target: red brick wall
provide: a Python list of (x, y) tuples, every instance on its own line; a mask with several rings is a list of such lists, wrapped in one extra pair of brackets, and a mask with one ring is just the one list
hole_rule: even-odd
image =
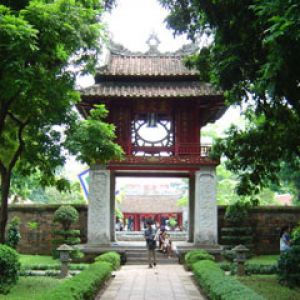
[[(21, 223), (20, 227), (21, 239), (17, 250), (23, 253), (32, 254), (50, 254), (52, 248), (51, 244), (52, 236), (52, 230), (56, 228), (60, 228), (58, 224), (53, 224), (53, 215), (56, 209), (58, 209), (60, 205), (15, 205), (9, 207), (9, 220), (14, 216), (20, 217)], [(79, 222), (72, 229), (80, 229), (82, 242), (86, 242), (87, 230), (87, 205), (73, 205), (79, 211)], [(38, 222), (38, 228), (33, 230), (29, 229), (28, 222)]]
[[(279, 254), (279, 235), (281, 227), (288, 225), (292, 227), (296, 226), (300, 221), (300, 207), (279, 207), (273, 206), (271, 207), (259, 207), (251, 209), (247, 220), (245, 220), (245, 225), (252, 227), (254, 234), (254, 241), (255, 249), (254, 249), (257, 254)], [(218, 207), (219, 236), (222, 227), (229, 225), (225, 223), (224, 216), (226, 208), (225, 206)], [(239, 227), (244, 226), (243, 224), (239, 224)]]
[[(51, 254), (51, 248), (52, 230), (58, 226), (52, 223), (54, 211), (61, 205), (28, 205), (20, 206), (9, 206), (9, 217), (18, 216), (21, 220), (20, 230), (22, 235), (18, 250), (23, 253), (38, 254)], [(294, 226), (300, 222), (300, 207), (260, 207), (251, 210), (248, 220), (245, 223), (253, 228), (254, 236), (255, 249), (257, 253), (274, 254), (279, 252), (279, 236), (280, 228), (285, 225), (290, 225)], [(80, 229), (82, 242), (85, 243), (87, 236), (87, 205), (74, 205), (80, 215), (79, 223), (73, 229)], [(225, 207), (221, 206), (218, 209), (219, 235), (221, 226), (226, 226), (226, 222), (224, 221)], [(39, 225), (37, 230), (30, 230), (28, 226), (28, 222), (37, 222)]]

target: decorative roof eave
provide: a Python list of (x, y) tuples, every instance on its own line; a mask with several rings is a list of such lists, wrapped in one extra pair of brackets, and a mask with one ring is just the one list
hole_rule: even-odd
[(125, 99), (140, 98), (188, 98), (192, 97), (215, 96), (223, 96), (222, 91), (217, 91), (209, 84), (196, 81), (164, 82), (159, 82), (155, 81), (153, 82), (123, 82), (119, 83), (111, 82), (102, 82), (81, 90), (80, 93), (83, 98), (89, 97), (106, 98), (120, 97)]

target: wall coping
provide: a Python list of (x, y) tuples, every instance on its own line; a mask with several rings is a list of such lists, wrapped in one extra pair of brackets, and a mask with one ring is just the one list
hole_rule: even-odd
[[(261, 212), (270, 213), (276, 212), (289, 213), (295, 212), (300, 213), (300, 207), (298, 206), (260, 206), (252, 208), (248, 211), (251, 213)], [(225, 213), (227, 206), (221, 205), (223, 206), (218, 206), (218, 210), (222, 212), (224, 211)]]
[[(20, 204), (14, 204), (8, 206), (8, 211), (22, 211), (26, 212), (39, 211), (37, 212), (46, 211), (53, 211), (57, 210), (60, 206), (65, 205), (70, 205), (68, 204)], [(85, 210), (87, 210), (88, 206), (87, 204), (75, 204), (73, 205), (69, 204), (78, 210), (80, 211)]]
[[(8, 206), (8, 211), (53, 211), (57, 210), (60, 206), (65, 205), (69, 205), (67, 204), (17, 204), (13, 204)], [(288, 213), (295, 212), (300, 213), (300, 206), (262, 206), (258, 207), (252, 208), (248, 211), (251, 213), (260, 212), (264, 212), (268, 213), (277, 212)], [(71, 205), (75, 208), (80, 211), (84, 211), (88, 209), (88, 204), (69, 204)], [(227, 206), (221, 205), (217, 207), (219, 212), (225, 212)]]

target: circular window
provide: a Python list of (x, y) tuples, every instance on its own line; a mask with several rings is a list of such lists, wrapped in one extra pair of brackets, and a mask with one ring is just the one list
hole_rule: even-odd
[(140, 127), (138, 131), (138, 135), (145, 141), (148, 141), (152, 143), (156, 143), (161, 141), (167, 138), (169, 133), (166, 127), (159, 123), (157, 123), (155, 127), (150, 127), (146, 124), (144, 124)]

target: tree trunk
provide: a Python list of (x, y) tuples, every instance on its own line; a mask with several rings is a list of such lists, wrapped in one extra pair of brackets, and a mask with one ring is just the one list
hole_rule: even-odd
[(8, 218), (8, 199), (10, 186), (11, 172), (12, 171), (4, 171), (4, 169), (1, 173), (1, 197), (0, 218), (0, 244), (5, 242), (5, 231)]

